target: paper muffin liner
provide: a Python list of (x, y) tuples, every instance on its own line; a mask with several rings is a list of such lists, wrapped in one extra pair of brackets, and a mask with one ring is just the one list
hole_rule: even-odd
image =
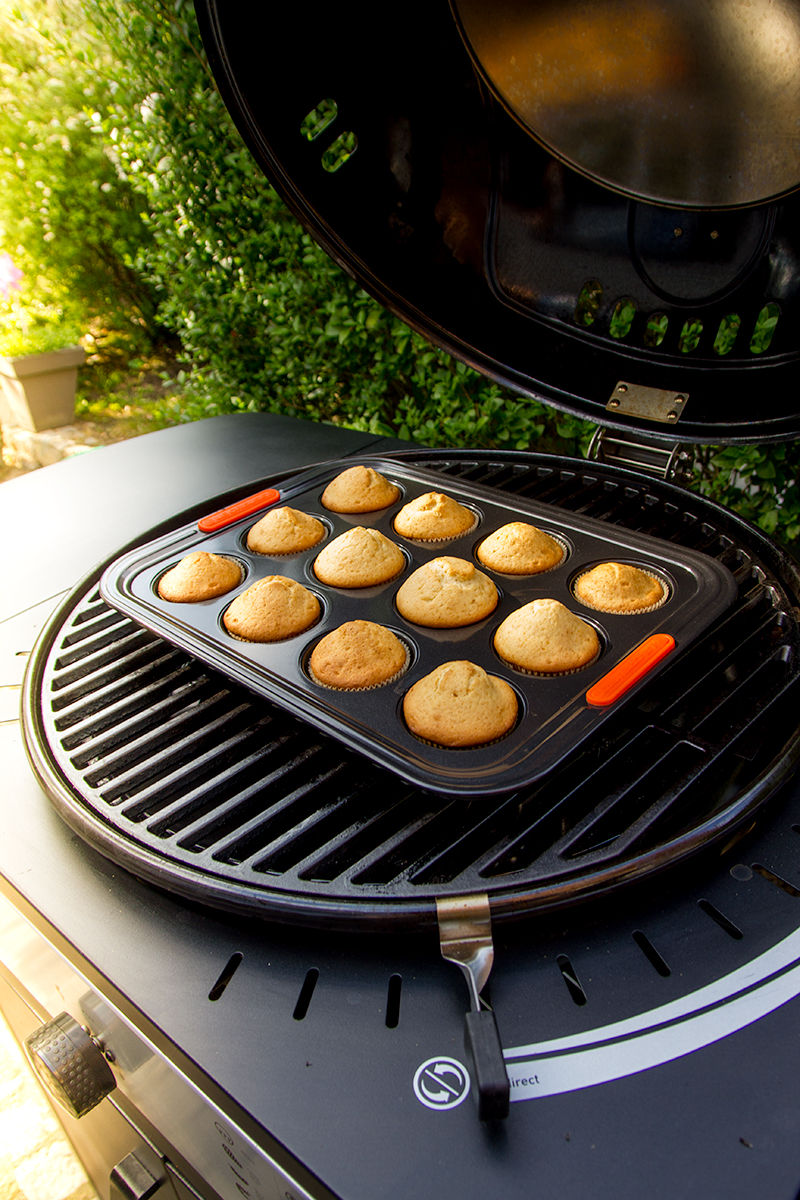
[(593, 610), (616, 616), (634, 616), (641, 615), (655, 611), (664, 605), (670, 597), (671, 589), (666, 579), (654, 571), (637, 568), (650, 579), (658, 583), (663, 589), (662, 598), (655, 604), (641, 608), (623, 610), (608, 608), (601, 608), (597, 605), (591, 603), (577, 595), (575, 589), (578, 583), (595, 568), (591, 568), (575, 578), (571, 587), (571, 591), (576, 601), (582, 605)]
[(310, 665), (310, 656), (305, 668), (307, 676), (317, 685), (328, 690), (350, 693), (370, 691), (384, 687), (397, 681), (406, 673), (411, 663), (411, 653), (404, 639), (397, 637), (405, 651), (405, 659), (403, 664), (393, 676), (379, 683), (354, 688), (340, 687), (326, 683), (319, 679), (313, 671)]
[(245, 540), (245, 547), (248, 553), (255, 554), (263, 558), (278, 558), (283, 559), (307, 552), (320, 545), (320, 544), (330, 532), (327, 530), (317, 541), (308, 546), (297, 549), (286, 551), (261, 551), (250, 547)]
[(474, 520), (470, 527), (460, 532), (442, 537), (436, 538), (424, 538), (400, 533), (395, 527), (393, 522), (392, 528), (394, 533), (408, 541), (421, 546), (437, 545), (457, 540), (459, 538), (467, 536), (475, 531), (479, 524), (479, 519), (477, 515), (474, 515)]
[(325, 618), (326, 605), (316, 596), (320, 606), (319, 614), (307, 625), (301, 629), (284, 637), (265, 640), (243, 637), (231, 631), (224, 622), (224, 616), (232, 601), (222, 609), (217, 619), (220, 627), (224, 635), (238, 642), (249, 645), (262, 645), (266, 646), (277, 645), (291, 641), (307, 633), (321, 622)]
[(249, 645), (263, 645), (265, 646), (276, 645), (291, 641), (300, 636), (306, 633), (322, 620), (322, 614), (309, 625), (300, 630), (285, 637), (265, 640), (243, 637), (230, 631), (223, 621), (222, 625), (225, 635), (238, 642)]
[(570, 552), (570, 548), (566, 542), (557, 535), (548, 532), (548, 536), (557, 543), (562, 550), (562, 558), (551, 566), (536, 571), (522, 572), (508, 572), (489, 566), (481, 560), (476, 550), (475, 556), (482, 569), (491, 571), (495, 574), (500, 575), (510, 580), (519, 580), (535, 578), (549, 573), (562, 567), (568, 559)]
[(404, 564), (395, 574), (385, 579), (375, 582), (355, 584), (349, 584), (335, 583), (321, 579), (317, 574), (312, 565), (312, 570), (315, 577), (322, 586), (337, 588), (350, 592), (355, 591), (363, 591), (369, 588), (376, 587), (382, 587), (395, 581), (400, 578), (407, 569), (409, 564), (404, 554)]
[(508, 667), (528, 677), (541, 678), (561, 678), (579, 673), (594, 665), (602, 655), (604, 647), (601, 639), (599, 639), (601, 644), (597, 652), (585, 663), (580, 666), (560, 671), (536, 671), (518, 665), (502, 656), (492, 643), (493, 649), (504, 666)]
[(430, 746), (435, 749), (459, 752), (474, 750), (481, 750), (495, 745), (509, 737), (516, 730), (522, 715), (522, 707), (518, 697), (518, 707), (517, 714), (513, 723), (505, 733), (486, 741), (478, 742), (469, 745), (451, 746), (425, 738), (414, 732), (403, 717), (403, 723), (409, 734), (422, 744)]

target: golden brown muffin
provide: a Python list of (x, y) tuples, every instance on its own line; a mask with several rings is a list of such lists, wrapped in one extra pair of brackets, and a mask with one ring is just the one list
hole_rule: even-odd
[(330, 688), (353, 690), (374, 688), (395, 679), (405, 667), (409, 657), (406, 647), (388, 628), (369, 621), (355, 620), (344, 624), (321, 639), (310, 656), (309, 672), (316, 681)]
[(223, 615), (223, 621), (228, 632), (241, 639), (256, 642), (273, 642), (293, 637), (309, 628), (320, 617), (321, 607), (317, 597), (301, 584), (281, 575), (270, 575), (260, 580), (234, 599)]
[(578, 578), (574, 585), (574, 593), (581, 602), (598, 610), (616, 613), (633, 613), (648, 610), (660, 604), (666, 596), (664, 585), (653, 576), (633, 566), (611, 562), (599, 565)]
[(563, 547), (557, 540), (533, 525), (517, 521), (505, 525), (486, 538), (477, 548), (477, 557), (483, 565), (497, 572), (515, 575), (530, 575), (550, 570), (563, 561), (565, 554)]
[(331, 511), (344, 514), (362, 513), (375, 511), (388, 507), (400, 497), (400, 489), (372, 468), (359, 465), (348, 469), (338, 475), (328, 484), (321, 497), (321, 503)]
[(409, 728), (415, 735), (429, 742), (448, 747), (465, 747), (476, 746), (499, 739), (512, 728), (516, 720), (518, 708), (516, 695), (508, 683), (496, 676), (487, 674), (482, 668), (468, 661), (456, 660), (444, 664), (416, 683), (405, 696), (403, 704), (404, 717)]
[(325, 534), (325, 527), (321, 521), (307, 513), (286, 506), (270, 511), (249, 530), (247, 537), (247, 547), (250, 551), (264, 555), (281, 555), (295, 553), (309, 549), (321, 541)]
[(434, 492), (429, 492), (404, 505), (395, 518), (394, 528), (400, 534), (411, 539), (427, 541), (445, 540), (459, 536), (474, 528), (477, 523), (475, 515), (472, 511), (445, 494)]
[(180, 562), (161, 577), (157, 586), (158, 594), (167, 601), (182, 603), (198, 602), (222, 595), (236, 587), (242, 581), (242, 570), (238, 564), (225, 557), (202, 551), (196, 551), (183, 558)]
[(439, 557), (418, 568), (402, 585), (396, 594), (396, 605), (402, 616), (412, 623), (431, 628), (456, 628), (472, 624), (488, 616), (498, 605), (498, 592), (493, 582), (470, 562), (456, 557)]
[(572, 671), (586, 665), (595, 658), (601, 646), (595, 628), (577, 616), (555, 599), (541, 598), (522, 606), (503, 621), (495, 633), (494, 647), (504, 661), (529, 672), (554, 674)]
[(396, 577), (406, 565), (406, 559), (399, 547), (378, 530), (359, 526), (347, 531), (331, 541), (320, 553), (314, 561), (314, 572), (321, 581), (331, 586), (346, 588), (358, 588), (378, 585)]

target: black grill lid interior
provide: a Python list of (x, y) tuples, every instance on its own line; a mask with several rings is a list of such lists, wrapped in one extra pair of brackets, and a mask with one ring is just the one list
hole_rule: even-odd
[[(308, 230), (368, 291), (418, 331), (488, 376), (515, 390), (606, 425), (702, 443), (773, 441), (799, 437), (797, 320), (800, 240), (800, 197), (796, 191), (775, 201), (724, 210), (628, 198), (567, 165), (538, 142), (494, 98), (474, 66), (449, 6), (411, 0), (401, 10), (357, 0), (345, 9), (319, 4), (257, 7), (242, 0), (196, 0), (210, 61), (232, 114), (259, 164)], [(620, 381), (689, 397), (678, 423), (667, 426), (606, 408)], [(758, 0), (753, 29), (766, 17)]]

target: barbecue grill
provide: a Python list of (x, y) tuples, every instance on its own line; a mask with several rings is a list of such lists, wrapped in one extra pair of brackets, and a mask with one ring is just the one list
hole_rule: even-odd
[[(679, 486), (692, 443), (796, 437), (796, 164), (789, 149), (772, 175), (769, 137), (787, 143), (780, 86), (761, 89), (737, 124), (725, 103), (713, 112), (729, 148), (710, 162), (695, 128), (665, 156), (615, 152), (637, 88), (642, 119), (625, 144), (646, 147), (656, 119), (678, 136), (703, 71), (634, 71), (600, 103), (603, 119), (581, 140), (587, 88), (569, 106), (552, 82), (568, 71), (562, 25), (590, 39), (582, 63), (625, 61), (624, 26), (652, 49), (656, 6), (624, 4), (501, 6), (491, 26), (473, 3), (393, 13), (269, 12), (209, 1), (198, 6), (211, 63), (249, 146), (315, 237), (381, 301), (450, 352), (516, 389), (604, 424), (591, 462), (520, 452), (430, 450), (263, 414), (221, 418), (151, 436), (8, 485), (25, 573), (5, 584), (9, 663), (43, 625), (22, 691), (26, 765), (10, 722), (7, 734), (0, 1004), (19, 1036), (38, 1070), (74, 1113), (62, 1119), (104, 1196), (229, 1198), (519, 1195), (798, 1196), (795, 999), (800, 991), (798, 726), (800, 578), (795, 562), (755, 528)], [(621, 537), (657, 537), (676, 555), (700, 552), (732, 577), (735, 595), (721, 615), (610, 712), (600, 731), (527, 786), (468, 799), (439, 795), (360, 753), (111, 604), (99, 585), (109, 563), (266, 488), (290, 489), (306, 466), (374, 455), (406, 475), (431, 472), (445, 490), (484, 489), (500, 503), (543, 504), (561, 520), (598, 521)], [(531, 108), (502, 53), (503, 40), (533, 53), (549, 108)], [(691, 6), (669, 5), (672, 57), (692, 42)], [(720, 20), (736, 26), (739, 9), (718, 5), (701, 46), (725, 59)], [(477, 965), (465, 1053), (463, 983), (441, 957)], [(264, 45), (305, 47), (302, 62), (264, 72)], [(781, 35), (791, 48), (798, 12), (786, 5)], [(56, 550), (43, 562), (38, 531), (46, 520)], [(368, 27), (375, 54), (364, 55), (360, 29)], [(101, 494), (107, 511), (86, 524)]]

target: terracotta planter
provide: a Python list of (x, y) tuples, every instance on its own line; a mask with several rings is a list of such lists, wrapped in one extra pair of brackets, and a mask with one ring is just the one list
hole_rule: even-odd
[(86, 359), (82, 346), (71, 346), (57, 351), (0, 359), (0, 420), (5, 424), (32, 431), (39, 431), (71, 424), (73, 420), (78, 367)]

